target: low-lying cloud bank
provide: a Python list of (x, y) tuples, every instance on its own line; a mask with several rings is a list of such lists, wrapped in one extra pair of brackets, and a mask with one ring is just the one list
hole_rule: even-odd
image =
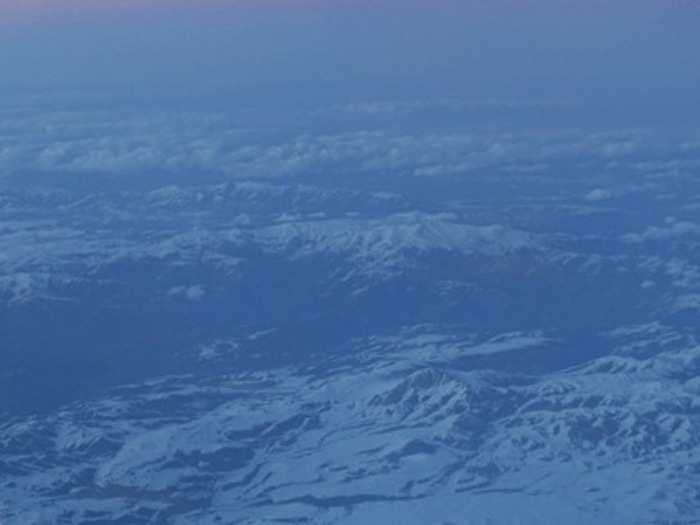
[(242, 177), (279, 177), (332, 172), (336, 174), (369, 173), (416, 176), (462, 175), (486, 168), (524, 173), (536, 173), (548, 169), (550, 164), (566, 161), (573, 165), (593, 162), (614, 167), (623, 164), (643, 172), (692, 169), (700, 165), (700, 153), (692, 136), (681, 140), (663, 140), (642, 131), (593, 132), (577, 130), (555, 130), (535, 132), (466, 128), (426, 132), (417, 127), (399, 130), (383, 127), (331, 129), (319, 123), (319, 115), (326, 119), (335, 115), (354, 115), (371, 123), (372, 114), (401, 115), (475, 106), (465, 103), (437, 104), (376, 102), (345, 106), (336, 106), (300, 113), (300, 124), (293, 128), (276, 129), (262, 126), (247, 126), (245, 119), (210, 113), (137, 112), (133, 111), (54, 111), (24, 110), (6, 111), (0, 117), (0, 178), (11, 176), (26, 178), (34, 174), (105, 174), (121, 176), (206, 173)]

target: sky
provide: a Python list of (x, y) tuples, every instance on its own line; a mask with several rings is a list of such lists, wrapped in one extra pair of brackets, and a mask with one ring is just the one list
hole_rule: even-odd
[(566, 0), (496, 1), (298, 0), (214, 0), (193, 2), (186, 0), (125, 0), (105, 2), (82, 0), (0, 0), (0, 66), (3, 97), (36, 94), (49, 98), (68, 93), (85, 97), (99, 96), (124, 103), (180, 104), (190, 106), (214, 101), (272, 107), (291, 105), (373, 100), (457, 98), (471, 100), (535, 101), (579, 105), (606, 117), (617, 114), (622, 119), (678, 119), (698, 114), (697, 86), (700, 80), (700, 3), (620, 0), (578, 3)]

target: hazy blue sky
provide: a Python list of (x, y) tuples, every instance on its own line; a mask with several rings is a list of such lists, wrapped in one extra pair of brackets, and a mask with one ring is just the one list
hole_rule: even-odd
[(230, 101), (230, 97), (256, 105), (375, 99), (456, 97), (461, 99), (559, 102), (582, 105), (608, 116), (611, 110), (624, 117), (698, 116), (697, 87), (700, 83), (700, 9), (691, 2), (609, 2), (586, 3), (545, 0), (537, 2), (457, 2), (340, 1), (194, 2), (155, 0), (148, 2), (109, 2), (108, 7), (88, 7), (90, 2), (73, 0), (58, 2), (1, 0), (0, 7), (5, 13), (0, 29), (0, 65), (5, 93), (65, 92), (161, 102), (184, 99), (192, 103), (213, 97)]

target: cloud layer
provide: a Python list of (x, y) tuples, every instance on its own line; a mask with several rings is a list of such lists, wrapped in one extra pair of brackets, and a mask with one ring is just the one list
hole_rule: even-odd
[[(682, 144), (660, 140), (645, 133), (624, 131), (600, 133), (580, 131), (559, 131), (521, 132), (475, 129), (436, 131), (374, 129), (332, 130), (314, 130), (317, 111), (306, 115), (307, 128), (278, 130), (246, 127), (242, 123), (217, 114), (172, 114), (153, 112), (72, 112), (12, 111), (3, 113), (0, 123), (0, 177), (30, 177), (34, 174), (108, 174), (126, 177), (133, 175), (183, 175), (204, 173), (240, 177), (270, 177), (312, 175), (345, 176), (366, 173), (418, 176), (463, 175), (487, 168), (513, 173), (540, 173), (553, 163), (597, 162), (602, 166), (623, 166), (650, 174), (691, 169), (699, 163), (695, 153)], [(324, 115), (358, 113), (364, 119), (367, 111), (396, 112), (416, 111), (411, 105), (378, 103), (323, 110)], [(604, 193), (593, 191), (587, 199), (598, 200)], [(653, 160), (664, 154), (664, 163)]]

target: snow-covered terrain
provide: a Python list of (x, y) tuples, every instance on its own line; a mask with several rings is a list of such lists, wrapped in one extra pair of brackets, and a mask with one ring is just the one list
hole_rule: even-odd
[[(403, 523), (410, 524), (526, 523), (687, 524), (700, 522), (700, 350), (697, 316), (700, 305), (700, 211), (697, 180), (698, 150), (688, 143), (658, 145), (643, 135), (566, 133), (526, 136), (504, 134), (395, 136), (390, 133), (357, 133), (297, 138), (282, 145), (226, 153), (229, 167), (205, 180), (176, 180), (168, 172), (139, 186), (138, 170), (161, 169), (159, 158), (129, 152), (128, 170), (111, 157), (102, 182), (80, 178), (103, 152), (69, 154), (83, 139), (63, 146), (35, 145), (43, 163), (55, 157), (50, 178), (19, 185), (9, 174), (0, 194), (0, 525), (121, 524)], [(206, 148), (195, 126), (178, 169), (205, 169)], [(174, 140), (160, 147), (172, 152), (186, 147)], [(30, 155), (17, 144), (7, 158)], [(56, 174), (79, 162), (78, 175)]]
[[(594, 360), (582, 366), (540, 376), (474, 369), (470, 357), (562, 351), (560, 344), (535, 333), (510, 333), (486, 340), (465, 333), (460, 339), (440, 331), (440, 327), (414, 327), (396, 335), (353, 340), (353, 352), (298, 367), (206, 377), (173, 376), (113, 390), (108, 397), (66, 406), (48, 417), (33, 416), (3, 424), (1, 446), (4, 474), (0, 515), (7, 524), (127, 522), (132, 523), (379, 523), (394, 517), (405, 523), (642, 523), (693, 522), (697, 516), (700, 403), (700, 346), (662, 326), (626, 327), (609, 336), (623, 353)], [(638, 355), (640, 342), (659, 346), (651, 355)]]

